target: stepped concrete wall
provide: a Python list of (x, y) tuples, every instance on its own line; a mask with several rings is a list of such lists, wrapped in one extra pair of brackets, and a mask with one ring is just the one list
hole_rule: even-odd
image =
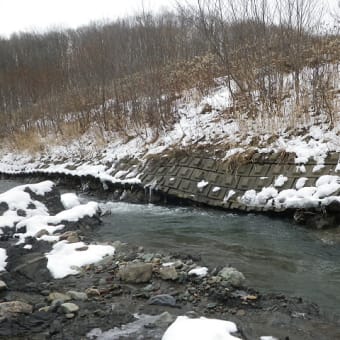
[[(143, 166), (131, 165), (128, 161), (125, 165), (121, 163), (119, 169), (142, 172), (141, 180), (143, 186), (151, 190), (182, 199), (185, 199), (215, 207), (252, 211), (265, 211), (269, 210), (282, 211), (282, 209), (271, 207), (254, 207), (243, 204), (239, 199), (247, 190), (253, 189), (258, 192), (264, 187), (273, 186), (279, 175), (287, 176), (288, 180), (277, 190), (295, 189), (297, 180), (302, 177), (308, 178), (304, 186), (315, 186), (316, 180), (322, 175), (336, 175), (336, 169), (339, 159), (339, 153), (330, 153), (324, 163), (324, 167), (319, 167), (313, 160), (301, 166), (295, 163), (295, 154), (261, 154), (255, 153), (247, 159), (241, 158), (236, 158), (231, 162), (224, 162), (198, 155), (186, 156), (159, 157), (151, 159)], [(232, 197), (226, 200), (231, 190), (236, 192)], [(203, 188), (198, 184), (203, 181), (207, 184)]]

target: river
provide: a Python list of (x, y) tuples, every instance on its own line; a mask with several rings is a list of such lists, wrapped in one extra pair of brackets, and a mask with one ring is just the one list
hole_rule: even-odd
[[(340, 314), (340, 268), (338, 263), (340, 256), (340, 249), (339, 244), (328, 244), (323, 241), (322, 233), (302, 228), (293, 224), (290, 220), (252, 214), (239, 214), (215, 210), (186, 207), (143, 205), (123, 203), (101, 202), (112, 213), (102, 218), (104, 223), (97, 231), (94, 236), (98, 241), (114, 241), (118, 240), (145, 247), (148, 251), (157, 252), (157, 251), (201, 255), (202, 263), (211, 268), (218, 266), (232, 265), (244, 273), (247, 279), (247, 285), (266, 292), (281, 293), (292, 296), (300, 296), (307, 300), (317, 303), (324, 311), (333, 314)], [(13, 187), (22, 183), (15, 181), (1, 180), (0, 185), (0, 193)], [(94, 199), (82, 194), (82, 200)]]

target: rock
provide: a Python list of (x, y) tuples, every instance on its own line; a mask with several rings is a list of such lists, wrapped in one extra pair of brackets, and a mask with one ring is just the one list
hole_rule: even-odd
[(95, 288), (87, 288), (85, 291), (88, 296), (99, 296), (101, 295), (99, 290)]
[(48, 299), (50, 301), (54, 301), (56, 300), (64, 302), (67, 301), (71, 300), (71, 299), (70, 295), (57, 292), (53, 292), (49, 294)]
[(74, 249), (77, 251), (87, 251), (88, 250), (88, 246), (84, 245), (86, 246), (84, 246)]
[(126, 266), (119, 269), (118, 274), (119, 278), (123, 281), (131, 283), (145, 283), (150, 281), (151, 280), (153, 267), (152, 264), (144, 263), (133, 263), (126, 265)]
[(72, 298), (71, 299), (75, 300), (86, 301), (88, 298), (87, 294), (83, 292), (72, 291), (68, 291), (67, 294), (68, 295)]
[(40, 313), (41, 312), (49, 312), (50, 311), (50, 307), (49, 306), (45, 306), (43, 307), (42, 307), (38, 309)]
[(218, 274), (218, 276), (222, 277), (223, 280), (228, 283), (234, 286), (239, 287), (237, 286), (242, 286), (245, 280), (245, 278), (243, 274), (234, 268), (232, 267), (224, 267)]
[(67, 302), (68, 303), (64, 303), (61, 305), (62, 311), (65, 313), (63, 314), (75, 313), (79, 311), (79, 306), (73, 303)]
[(8, 209), (9, 211), (9, 207), (7, 203), (5, 202), (0, 202), (0, 216), (4, 215), (2, 214), (5, 213)]
[(31, 314), (33, 310), (33, 308), (31, 305), (21, 301), (12, 301), (8, 302), (4, 302), (0, 303), (0, 317), (7, 316), (9, 316), (19, 314)]
[(160, 277), (164, 280), (177, 280), (178, 278), (178, 274), (176, 270), (173, 266), (168, 266), (170, 267), (164, 267), (160, 268)]
[(66, 240), (70, 243), (75, 243), (80, 241), (78, 233), (74, 231), (67, 231), (60, 236), (60, 240)]
[(172, 296), (168, 294), (162, 294), (160, 295), (153, 296), (148, 300), (148, 304), (153, 305), (158, 305), (175, 307), (176, 305), (176, 299)]
[(49, 232), (45, 229), (43, 229), (39, 231), (35, 234), (35, 238), (40, 238), (45, 235), (49, 235)]
[(0, 291), (3, 291), (7, 289), (8, 288), (6, 283), (4, 281), (0, 280)]
[(64, 316), (68, 319), (70, 319), (74, 318), (75, 314), (73, 313), (68, 313)]

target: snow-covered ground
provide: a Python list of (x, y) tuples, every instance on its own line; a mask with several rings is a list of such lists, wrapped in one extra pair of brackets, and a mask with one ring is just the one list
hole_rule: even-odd
[[(316, 112), (311, 97), (314, 70), (309, 68), (302, 69), (300, 83), (301, 91), (307, 93), (304, 99), (305, 111), (302, 112), (295, 100), (294, 80), (290, 73), (283, 78), (283, 89), (286, 94), (276, 108), (281, 110), (274, 113), (267, 109), (255, 91), (251, 94), (253, 102), (257, 104), (258, 114), (254, 116), (245, 111), (231, 112), (234, 100), (224, 78), (216, 79), (216, 86), (202, 95), (195, 89), (185, 92), (174, 104), (173, 110), (177, 118), (172, 127), (158, 132), (155, 139), (155, 131), (147, 127), (136, 136), (127, 140), (118, 131), (107, 132), (104, 138), (106, 142), (100, 145), (96, 141), (94, 129), (89, 131), (77, 140), (52, 143), (47, 144), (45, 150), (38, 154), (19, 153), (3, 146), (0, 150), (0, 171), (9, 174), (23, 172), (27, 173), (38, 171), (47, 173), (61, 173), (79, 176), (92, 175), (103, 182), (139, 184), (141, 175), (137, 167), (128, 171), (117, 171), (117, 166), (123, 158), (136, 158), (141, 164), (152, 155), (161, 155), (165, 157), (170, 150), (197, 147), (205, 147), (209, 152), (209, 158), (218, 152), (219, 158), (223, 160), (245, 151), (255, 150), (261, 153), (274, 152), (288, 152), (296, 155), (295, 162), (302, 174), (295, 191), (284, 191), (280, 193), (280, 188), (288, 178), (283, 174), (277, 178), (273, 186), (257, 193), (253, 191), (247, 192), (241, 200), (245, 204), (264, 206), (272, 203), (271, 199), (275, 199), (274, 205), (292, 207), (295, 201), (298, 208), (307, 196), (310, 205), (326, 203), (324, 194), (321, 190), (326, 188), (317, 186), (312, 189), (304, 188), (303, 177), (306, 163), (310, 160), (316, 161), (315, 171), (323, 168), (325, 159), (328, 153), (334, 151), (340, 152), (340, 78), (339, 65), (323, 65), (319, 71), (326, 74), (333, 95), (331, 102), (333, 125), (329, 118), (330, 113), (324, 108)], [(332, 185), (331, 194), (337, 190), (338, 178), (327, 184)], [(203, 190), (208, 183), (204, 178), (198, 185), (198, 190)], [(226, 203), (234, 194), (231, 190), (225, 198)], [(335, 170), (340, 170), (340, 162)]]
[[(49, 180), (41, 183), (18, 186), (6, 192), (0, 194), (0, 204), (5, 207), (3, 214), (0, 217), (0, 234), (3, 234), (5, 228), (14, 228), (17, 233), (13, 235), (18, 238), (17, 245), (21, 245), (28, 250), (32, 248), (31, 244), (26, 244), (27, 237), (31, 237), (55, 243), (52, 250), (46, 254), (47, 260), (47, 267), (54, 278), (62, 278), (71, 274), (77, 274), (82, 266), (97, 262), (107, 255), (113, 255), (115, 250), (114, 247), (107, 245), (87, 245), (83, 242), (69, 243), (64, 240), (60, 241), (60, 233), (66, 222), (75, 222), (86, 216), (90, 217), (94, 215), (98, 212), (98, 204), (94, 202), (90, 202), (86, 204), (81, 204), (74, 194), (66, 194), (62, 195), (61, 200), (65, 206), (65, 210), (53, 216), (49, 214), (47, 207), (40, 201), (32, 198), (27, 189), (38, 195), (42, 196), (54, 189), (55, 184)], [(5, 271), (7, 255), (5, 249), (0, 248), (0, 271)]]

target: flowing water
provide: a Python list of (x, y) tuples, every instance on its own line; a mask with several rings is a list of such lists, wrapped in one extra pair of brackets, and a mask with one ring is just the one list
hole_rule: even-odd
[[(249, 286), (268, 292), (282, 293), (292, 296), (300, 296), (312, 302), (317, 302), (324, 311), (340, 314), (340, 268), (339, 264), (340, 254), (340, 243), (326, 244), (322, 239), (325, 232), (316, 232), (296, 226), (288, 220), (252, 214), (237, 214), (214, 210), (185, 207), (169, 207), (149, 205), (140, 205), (124, 203), (106, 203), (105, 208), (111, 210), (111, 215), (103, 217), (104, 223), (96, 232), (95, 237), (98, 241), (113, 241), (118, 240), (143, 247), (154, 252), (165, 252), (201, 255), (203, 263), (210, 267), (232, 265), (245, 274)], [(0, 181), (0, 193), (22, 183), (12, 181)], [(89, 197), (83, 196), (84, 201)]]
[(300, 296), (312, 302), (318, 303), (323, 310), (338, 314), (340, 306), (340, 246), (336, 244), (331, 245), (323, 242), (319, 233), (296, 226), (288, 220), (252, 214), (237, 214), (220, 211), (194, 208), (164, 207), (149, 205), (136, 205), (125, 203), (110, 203), (110, 209), (112, 214), (104, 218), (104, 225), (100, 228), (98, 239), (102, 241), (117, 240), (143, 246), (154, 251), (201, 255), (203, 263), (210, 267), (232, 265), (245, 274), (249, 286), (257, 288), (267, 292), (283, 293), (292, 296)]

